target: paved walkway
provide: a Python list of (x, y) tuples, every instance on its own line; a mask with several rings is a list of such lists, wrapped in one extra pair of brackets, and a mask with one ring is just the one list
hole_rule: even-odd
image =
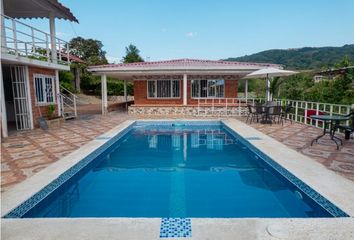
[[(65, 122), (61, 128), (52, 129), (45, 131), (38, 129), (31, 131), (13, 134), (8, 138), (2, 140), (1, 147), (1, 191), (5, 191), (9, 188), (31, 176), (42, 169), (66, 155), (72, 152), (93, 139), (124, 121), (133, 118), (124, 112), (112, 112), (107, 116), (93, 115), (76, 120)], [(295, 124), (286, 123), (283, 127), (278, 124), (272, 126), (253, 123), (251, 126), (306, 155), (323, 164), (328, 168), (354, 181), (354, 140), (346, 141), (339, 151), (337, 151), (334, 143), (325, 139), (311, 147), (310, 142), (313, 138), (320, 134), (321, 130), (316, 128), (300, 124)], [(240, 119), (244, 122), (244, 117)]]
[(1, 147), (1, 192), (5, 191), (10, 187), (24, 180), (49, 165), (77, 149), (81, 146), (87, 143), (103, 133), (106, 132), (130, 117), (125, 113), (113, 112), (107, 116), (95, 115), (83, 116), (78, 120), (71, 120), (66, 122), (59, 128), (50, 129), (46, 131), (40, 129), (36, 129), (32, 131), (20, 132), (11, 135), (7, 138), (2, 140)]

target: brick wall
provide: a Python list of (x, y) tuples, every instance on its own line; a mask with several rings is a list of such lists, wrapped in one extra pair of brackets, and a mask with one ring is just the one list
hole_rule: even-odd
[[(154, 105), (158, 104), (171, 105), (179, 105), (183, 104), (183, 94), (181, 91), (181, 97), (177, 99), (148, 99), (147, 96), (147, 80), (135, 80), (134, 83), (134, 104), (137, 105)], [(180, 81), (180, 89), (182, 89), (182, 81)]]
[[(49, 104), (47, 105), (40, 105), (40, 106), (36, 104), (36, 99), (34, 83), (34, 74), (41, 74), (45, 75), (54, 76), (55, 78), (55, 70), (33, 67), (30, 66), (28, 70), (29, 70), (29, 84), (30, 90), (29, 88), (31, 98), (32, 110), (34, 126), (39, 127), (38, 119), (41, 113), (42, 116), (47, 116), (48, 111), (47, 109)], [(55, 81), (54, 82), (53, 90), (55, 91), (56, 88)], [(57, 112), (57, 105), (56, 108), (55, 115)], [(56, 102), (56, 95), (54, 101)]]
[[(183, 76), (148, 76), (144, 77), (138, 77), (134, 79), (134, 104), (138, 106), (141, 105), (183, 105)], [(147, 99), (147, 80), (150, 79), (172, 79), (170, 78), (176, 79), (180, 79), (180, 85), (181, 97), (178, 99)], [(238, 89), (238, 82), (239, 76), (215, 76), (211, 75), (207, 76), (200, 76), (192, 75), (188, 76), (187, 87), (187, 105), (194, 105), (198, 103), (198, 99), (191, 99), (191, 80), (202, 79), (212, 79), (221, 78), (225, 79), (225, 98), (236, 98)]]

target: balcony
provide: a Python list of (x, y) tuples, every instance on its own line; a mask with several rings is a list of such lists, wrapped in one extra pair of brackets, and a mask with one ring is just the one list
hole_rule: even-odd
[(33, 65), (43, 66), (56, 69), (69, 70), (70, 59), (69, 54), (69, 44), (65, 41), (45, 32), (5, 15), (0, 15), (3, 19), (1, 27), (2, 34), (1, 41), (1, 60), (4, 61)]

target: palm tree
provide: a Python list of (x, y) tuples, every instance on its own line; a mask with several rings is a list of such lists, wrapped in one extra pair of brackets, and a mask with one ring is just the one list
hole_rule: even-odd
[[(275, 94), (279, 89), (280, 85), (283, 83), (283, 79), (282, 79), (279, 77), (274, 77), (270, 82), (270, 87), (269, 89), (270, 93), (270, 97), (272, 101), (273, 99), (273, 95), (275, 95)], [(278, 94), (279, 96), (279, 91)]]

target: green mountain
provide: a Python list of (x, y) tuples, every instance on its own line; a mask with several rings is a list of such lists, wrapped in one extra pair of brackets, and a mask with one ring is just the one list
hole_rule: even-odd
[(290, 69), (320, 69), (325, 68), (332, 67), (339, 62), (346, 56), (350, 57), (351, 62), (354, 62), (354, 43), (349, 45), (345, 45), (341, 47), (308, 47), (293, 49), (277, 49), (264, 51), (250, 55), (240, 57), (224, 59), (228, 61), (253, 62), (282, 64), (285, 68)]

